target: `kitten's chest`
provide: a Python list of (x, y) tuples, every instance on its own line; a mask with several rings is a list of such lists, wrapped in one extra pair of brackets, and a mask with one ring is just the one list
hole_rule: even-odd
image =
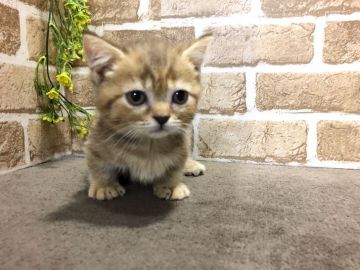
[(156, 179), (162, 178), (166, 174), (171, 170), (176, 170), (180, 169), (183, 165), (186, 159), (186, 151), (181, 148), (177, 148), (173, 149), (169, 149), (169, 151), (158, 151), (158, 149), (151, 149), (142, 151), (128, 152), (122, 155), (120, 159), (116, 161), (117, 166), (121, 169), (126, 169), (130, 174), (131, 180), (146, 183), (152, 183)]

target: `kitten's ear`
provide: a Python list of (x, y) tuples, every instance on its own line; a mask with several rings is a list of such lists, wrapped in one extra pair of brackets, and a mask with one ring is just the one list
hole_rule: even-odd
[(87, 63), (91, 71), (91, 78), (95, 84), (100, 84), (105, 78), (108, 72), (112, 71), (114, 63), (118, 60), (125, 56), (123, 52), (97, 36), (90, 34), (85, 34), (83, 38), (83, 46)]
[(197, 70), (200, 70), (208, 44), (213, 40), (213, 38), (212, 34), (205, 34), (197, 39), (189, 46), (183, 51), (182, 55), (188, 58), (194, 65)]

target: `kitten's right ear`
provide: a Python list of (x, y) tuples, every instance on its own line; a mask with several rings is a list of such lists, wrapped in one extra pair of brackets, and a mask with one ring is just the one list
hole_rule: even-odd
[(83, 46), (87, 63), (91, 71), (91, 78), (95, 84), (99, 84), (105, 79), (107, 74), (112, 71), (115, 62), (120, 59), (124, 56), (123, 52), (102, 39), (94, 35), (90, 34), (85, 34), (83, 37)]
[(211, 33), (208, 33), (204, 35), (195, 40), (189, 47), (184, 50), (182, 54), (190, 60), (197, 70), (200, 70), (208, 44), (213, 40), (213, 37)]

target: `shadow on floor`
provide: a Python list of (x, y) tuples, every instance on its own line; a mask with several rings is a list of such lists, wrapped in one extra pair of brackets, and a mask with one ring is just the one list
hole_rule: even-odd
[(177, 202), (164, 201), (157, 198), (153, 195), (151, 187), (146, 187), (136, 184), (132, 184), (126, 187), (126, 192), (125, 196), (109, 201), (98, 201), (88, 198), (87, 193), (87, 187), (75, 194), (72, 201), (46, 216), (45, 220), (49, 222), (64, 221), (76, 221), (101, 226), (115, 226), (138, 227), (142, 227), (165, 218), (168, 214), (175, 206)]

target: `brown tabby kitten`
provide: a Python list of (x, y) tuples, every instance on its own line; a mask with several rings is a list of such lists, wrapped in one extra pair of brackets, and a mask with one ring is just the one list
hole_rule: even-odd
[(96, 88), (96, 98), (97, 116), (86, 144), (86, 154), (90, 175), (89, 197), (100, 200), (116, 198), (125, 194), (125, 190), (117, 180), (117, 174), (122, 173), (130, 174), (132, 181), (153, 184), (154, 194), (161, 199), (180, 200), (189, 196), (190, 192), (186, 185), (180, 182), (183, 173), (196, 176), (204, 172), (206, 168), (201, 164), (189, 158), (187, 132), (191, 127), (191, 122), (196, 112), (200, 91), (200, 69), (205, 51), (211, 37), (206, 35), (196, 40), (187, 46), (174, 47), (163, 41), (156, 40), (123, 48), (117, 48), (98, 37), (87, 33), (84, 37), (84, 48), (87, 61), (91, 71), (91, 78)]

